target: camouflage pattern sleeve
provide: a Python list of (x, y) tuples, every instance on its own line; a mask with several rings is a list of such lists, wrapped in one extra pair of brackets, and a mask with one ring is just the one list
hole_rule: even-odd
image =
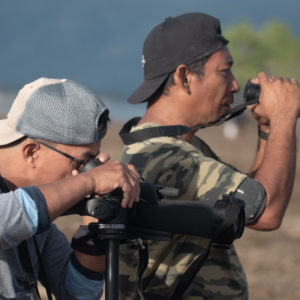
[(247, 176), (236, 171), (227, 165), (205, 155), (193, 146), (179, 139), (167, 137), (149, 139), (142, 143), (137, 143), (124, 148), (123, 154), (121, 160), (124, 162), (132, 163), (137, 169), (141, 176), (147, 181), (155, 184), (159, 184), (170, 187), (175, 187), (180, 189), (180, 199), (191, 200), (202, 200), (221, 199), (223, 194), (228, 193), (235, 190), (238, 186)]

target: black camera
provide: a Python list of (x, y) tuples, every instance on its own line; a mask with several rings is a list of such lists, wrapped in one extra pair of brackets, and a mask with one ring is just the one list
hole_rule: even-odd
[(249, 79), (245, 87), (243, 101), (248, 104), (254, 104), (259, 102), (260, 92), (260, 86), (257, 84), (252, 83)]

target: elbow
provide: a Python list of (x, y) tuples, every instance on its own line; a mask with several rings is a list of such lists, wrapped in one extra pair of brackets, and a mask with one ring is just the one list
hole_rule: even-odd
[(261, 231), (273, 231), (279, 229), (282, 223), (283, 215), (280, 214), (267, 212), (265, 210), (259, 218), (255, 223), (251, 223), (247, 225), (249, 228)]
[(269, 231), (273, 231), (279, 229), (282, 223), (282, 219), (272, 219), (274, 220), (269, 220), (269, 221), (265, 223), (265, 228), (267, 228), (262, 230)]
[(273, 231), (279, 229), (282, 223), (283, 218), (285, 213), (288, 201), (288, 199), (282, 198), (277, 198), (276, 201), (273, 198), (272, 201), (268, 199), (265, 207), (258, 219), (253, 223), (249, 224), (249, 228), (262, 231)]

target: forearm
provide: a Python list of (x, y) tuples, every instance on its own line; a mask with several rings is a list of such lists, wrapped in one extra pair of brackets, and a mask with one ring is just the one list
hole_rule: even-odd
[[(260, 137), (258, 133), (258, 144), (257, 151), (254, 164), (253, 165), (251, 172), (249, 175), (249, 176), (254, 178), (255, 175), (257, 170), (259, 169), (259, 167), (263, 160), (266, 146), (267, 144), (267, 140)], [(264, 131), (265, 132), (269, 132), (269, 126), (260, 126), (260, 130)]]
[(44, 196), (46, 201), (47, 206), (50, 219), (52, 221), (58, 217), (64, 212), (73, 206), (82, 199), (94, 191), (93, 182), (90, 177), (85, 174), (77, 174), (79, 175), (68, 178), (52, 183), (40, 186), (39, 188)]
[(122, 207), (131, 207), (133, 203), (139, 201), (139, 182), (140, 178), (138, 173), (132, 165), (123, 164), (118, 161), (108, 161), (102, 165), (80, 174), (52, 183), (45, 185), (39, 187), (45, 198), (49, 213), (50, 220), (52, 221), (89, 194), (93, 193), (102, 194), (108, 193), (118, 188), (122, 189), (123, 197), (121, 204)]
[(275, 122), (270, 125), (270, 135), (268, 140), (263, 147), (262, 145), (261, 151), (252, 172), (252, 176), (264, 186), (267, 194), (267, 200), (266, 207), (263, 214), (256, 224), (253, 224), (251, 227), (256, 229), (263, 230), (275, 229), (279, 227), (283, 217), (291, 195), (292, 191), (295, 174), (296, 154), (296, 139), (295, 134), (296, 118), (283, 122)]
[(98, 272), (104, 272), (105, 270), (105, 255), (97, 256), (93, 256), (85, 254), (81, 252), (75, 250), (74, 253), (77, 259), (80, 263), (82, 265), (86, 268), (93, 271)]

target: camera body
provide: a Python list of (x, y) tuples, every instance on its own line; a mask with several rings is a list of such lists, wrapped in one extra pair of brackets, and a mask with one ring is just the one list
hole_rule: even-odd
[(252, 104), (259, 103), (260, 91), (260, 85), (252, 83), (249, 79), (246, 85), (244, 92), (243, 101), (248, 104)]

